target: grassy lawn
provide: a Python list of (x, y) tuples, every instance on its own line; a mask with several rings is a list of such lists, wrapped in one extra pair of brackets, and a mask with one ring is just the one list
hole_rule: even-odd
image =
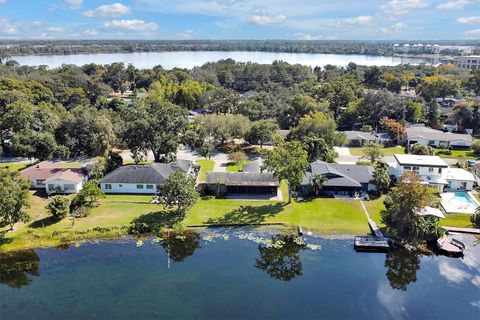
[[(287, 205), (281, 202), (269, 201), (249, 201), (214, 199), (199, 199), (196, 204), (186, 215), (181, 223), (185, 226), (212, 224), (247, 224), (280, 223), (293, 227), (300, 226), (321, 234), (364, 234), (368, 232), (367, 221), (358, 201), (348, 201), (325, 198), (314, 199), (310, 201), (296, 202)], [(156, 221), (165, 221), (166, 214), (162, 206), (148, 203), (152, 196), (122, 195), (110, 195), (100, 200), (99, 206), (93, 209), (89, 216), (73, 220), (68, 218), (58, 222), (50, 220), (45, 207), (49, 200), (36, 196), (32, 196), (32, 207), (28, 210), (33, 220), (26, 224), (16, 224), (14, 232), (8, 232), (2, 242), (0, 251), (22, 249), (43, 246), (53, 246), (70, 241), (77, 241), (87, 238), (116, 236), (126, 234), (128, 226), (133, 219), (147, 214)]]
[(458, 227), (472, 227), (470, 220), (471, 215), (469, 214), (445, 214), (446, 218), (440, 220), (440, 224), (443, 226)]
[(436, 149), (436, 155), (437, 155), (442, 158), (448, 158), (467, 159), (480, 159), (480, 155), (476, 154), (471, 150), (452, 150), (450, 155), (439, 153), (440, 149)]
[(215, 163), (214, 160), (210, 160), (204, 159), (206, 160), (198, 160), (197, 159), (196, 164), (200, 166), (200, 171), (198, 177), (199, 181), (205, 181), (206, 177), (206, 173), (209, 172), (213, 171)]
[[(400, 146), (395, 146), (397, 147), (383, 148), (382, 151), (385, 157), (386, 156), (392, 156), (396, 154), (404, 154), (404, 147)], [(363, 156), (364, 154), (364, 148), (362, 147), (355, 147), (353, 148), (349, 148), (350, 154), (352, 155), (359, 156)]]
[(7, 168), (11, 170), (12, 171), (19, 171), (25, 168), (29, 165), (29, 163), (21, 162), (23, 163), (14, 162), (8, 163), (8, 162), (6, 163), (2, 163), (0, 164), (0, 168)]
[[(133, 159), (131, 160), (127, 160), (122, 164), (125, 165), (129, 165), (136, 164), (135, 161)], [(137, 163), (138, 164), (150, 164), (154, 163), (154, 160), (147, 160), (145, 161), (141, 161)]]
[(379, 226), (384, 226), (381, 222), (381, 217), (380, 212), (385, 208), (383, 203), (385, 196), (382, 196), (374, 200), (366, 201), (363, 202), (365, 206), (369, 212), (370, 216)]
[[(242, 168), (243, 170), (243, 163), (241, 166), (237, 166), (234, 162), (228, 162), (226, 166), (227, 173), (228, 172), (237, 172), (241, 171)], [(247, 159), (244, 163), (244, 164), (249, 162), (252, 161)]]

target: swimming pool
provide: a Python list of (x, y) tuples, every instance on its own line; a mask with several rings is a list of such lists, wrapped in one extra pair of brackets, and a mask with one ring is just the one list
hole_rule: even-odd
[(450, 192), (446, 193), (443, 193), (440, 195), (442, 199), (441, 204), (447, 213), (465, 213), (474, 214), (475, 210), (479, 205), (478, 201), (475, 200), (472, 195), (467, 192)]

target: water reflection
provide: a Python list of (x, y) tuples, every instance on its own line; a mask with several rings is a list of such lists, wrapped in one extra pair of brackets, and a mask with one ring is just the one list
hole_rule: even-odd
[(301, 259), (299, 253), (306, 248), (305, 244), (301, 242), (300, 238), (293, 236), (281, 235), (272, 236), (271, 244), (259, 244), (258, 248), (259, 256), (256, 260), (255, 267), (264, 271), (272, 278), (284, 281), (289, 281), (298, 276), (303, 274), (303, 269)]
[(171, 261), (176, 262), (183, 262), (187, 257), (192, 256), (197, 249), (200, 248), (200, 233), (193, 231), (186, 231), (184, 232), (171, 232), (163, 234), (160, 241), (161, 246), (165, 249)]
[(420, 269), (420, 253), (399, 248), (395, 250), (390, 251), (386, 254), (385, 265), (387, 269), (386, 276), (392, 288), (397, 290), (406, 291), (408, 285), (417, 281), (417, 273)]
[(13, 288), (20, 288), (29, 285), (32, 281), (31, 276), (40, 276), (38, 271), (40, 263), (40, 259), (34, 250), (28, 250), (16, 252), (0, 254), (0, 283), (7, 285)]

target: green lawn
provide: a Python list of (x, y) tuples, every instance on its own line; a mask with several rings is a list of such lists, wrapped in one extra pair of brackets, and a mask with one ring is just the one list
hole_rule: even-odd
[[(228, 172), (237, 172), (241, 171), (242, 168), (243, 170), (243, 163), (241, 166), (237, 166), (234, 162), (228, 162), (226, 166), (227, 173)], [(244, 164), (249, 162), (252, 161), (247, 159), (244, 163)]]
[[(322, 198), (288, 204), (272, 201), (247, 201), (216, 199), (199, 199), (193, 208), (189, 211), (180, 223), (185, 226), (215, 224), (213, 225), (282, 223), (290, 227), (300, 226), (321, 234), (364, 234), (369, 231), (366, 218), (358, 201), (350, 201)], [(165, 212), (161, 205), (148, 203), (152, 196), (122, 195), (110, 195), (100, 200), (99, 206), (93, 209), (88, 217), (76, 219), (74, 225), (70, 218), (57, 222), (51, 220), (45, 208), (49, 200), (36, 196), (32, 196), (32, 207), (28, 210), (33, 220), (26, 224), (17, 224), (14, 232), (8, 232), (6, 236), (1, 242), (0, 251), (22, 249), (43, 246), (54, 246), (66, 241), (80, 240), (86, 238), (121, 235), (126, 233), (128, 225), (135, 218), (146, 215), (155, 221), (164, 222), (170, 214)], [(109, 228), (104, 231), (98, 228)]]
[(385, 195), (374, 200), (366, 201), (363, 202), (365, 206), (369, 212), (370, 216), (379, 226), (384, 226), (381, 222), (381, 217), (380, 212), (385, 209), (383, 202), (385, 198)]
[(199, 181), (205, 181), (206, 177), (206, 173), (209, 172), (213, 171), (215, 163), (214, 160), (210, 160), (207, 159), (203, 160), (198, 160), (197, 159), (196, 164), (200, 166), (200, 171), (198, 177)]
[(440, 220), (440, 224), (443, 226), (460, 227), (472, 227), (472, 223), (470, 221), (471, 214), (446, 214), (446, 218)]
[(0, 164), (0, 168), (7, 168), (11, 170), (12, 171), (19, 171), (25, 168), (30, 164), (28, 163), (23, 163), (25, 162), (20, 163), (16, 162), (12, 162), (10, 163), (2, 163)]
[[(397, 147), (383, 148), (382, 151), (385, 157), (386, 156), (392, 156), (396, 154), (404, 154), (404, 147), (400, 146), (395, 146)], [(364, 154), (364, 148), (362, 147), (354, 147), (349, 149), (351, 155), (359, 156), (363, 156)]]
[(448, 158), (467, 159), (480, 159), (480, 155), (476, 154), (471, 150), (452, 150), (450, 155), (439, 153), (440, 149), (436, 149), (436, 155), (437, 155), (442, 158)]

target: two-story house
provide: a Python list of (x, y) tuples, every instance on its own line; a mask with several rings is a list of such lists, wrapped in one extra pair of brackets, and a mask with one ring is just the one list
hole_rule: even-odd
[(438, 156), (417, 155), (405, 154), (398, 154), (393, 157), (395, 157), (396, 162), (391, 168), (393, 174), (398, 178), (405, 172), (413, 172), (417, 174), (428, 184), (436, 188), (441, 192), (446, 191), (472, 191), (475, 180), (472, 174), (463, 169), (457, 168), (449, 168), (447, 164)]

